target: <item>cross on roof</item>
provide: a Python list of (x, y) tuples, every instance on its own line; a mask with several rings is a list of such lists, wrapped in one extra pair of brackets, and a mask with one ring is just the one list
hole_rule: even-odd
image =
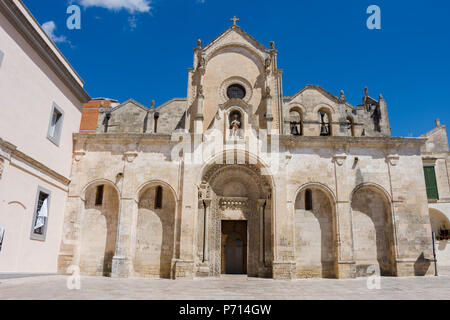
[(237, 25), (237, 22), (241, 20), (235, 16), (231, 19), (229, 20), (233, 22), (233, 25)]

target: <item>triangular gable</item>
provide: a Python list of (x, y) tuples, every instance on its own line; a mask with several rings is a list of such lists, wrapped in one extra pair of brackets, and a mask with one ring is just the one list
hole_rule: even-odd
[(135, 99), (130, 99), (126, 101), (115, 107), (111, 109), (111, 112), (113, 112), (125, 106), (125, 105), (132, 104), (141, 109), (145, 111), (147, 111), (150, 109), (148, 108), (134, 100)]
[[(290, 97), (285, 97), (289, 102), (294, 100), (300, 95), (307, 90), (315, 90), (319, 92), (327, 98), (331, 100), (336, 103), (341, 103), (340, 99), (329, 92), (320, 86), (316, 85), (307, 85), (299, 91), (297, 93)], [(347, 102), (344, 103), (349, 107), (353, 108), (353, 106)]]
[(226, 30), (207, 45), (203, 48), (204, 51), (208, 51), (211, 48), (216, 44), (221, 42), (221, 40), (225, 39), (230, 33), (235, 32), (241, 36), (250, 44), (254, 47), (262, 52), (267, 53), (269, 53), (269, 50), (263, 45), (242, 29), (238, 26), (232, 26)]

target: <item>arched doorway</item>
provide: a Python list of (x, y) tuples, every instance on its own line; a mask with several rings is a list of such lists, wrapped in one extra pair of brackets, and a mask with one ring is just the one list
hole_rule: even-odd
[(391, 206), (389, 201), (384, 192), (375, 187), (369, 186), (363, 186), (355, 191), (353, 195), (351, 204), (353, 225), (354, 257), (356, 264), (356, 268), (357, 276), (367, 276), (374, 273), (368, 271), (370, 267), (379, 267), (382, 276), (396, 276), (395, 259), (395, 251), (393, 227), (391, 216)]
[(171, 265), (174, 254), (174, 243), (176, 199), (172, 189), (164, 184), (155, 183), (151, 183), (141, 191), (139, 198), (138, 213), (136, 228), (136, 233), (135, 252), (133, 261), (134, 271), (138, 276), (147, 277), (171, 278)]
[(214, 164), (205, 168), (200, 191), (197, 242), (197, 269), (208, 270), (209, 276), (218, 276), (222, 274), (246, 274), (252, 277), (270, 277), (273, 258), (271, 231), (272, 225), (272, 213), (271, 184), (268, 177), (261, 174), (261, 167), (257, 165), (243, 164)]
[(81, 221), (80, 270), (82, 274), (101, 276), (110, 276), (112, 269), (112, 261), (115, 254), (119, 207), (119, 195), (115, 187), (108, 183), (98, 182), (89, 186), (85, 192), (85, 202), (84, 209)]
[(297, 278), (304, 278), (317, 277), (328, 278), (335, 278), (337, 265), (336, 234), (336, 226), (333, 201), (327, 192), (316, 186), (312, 185), (301, 190), (298, 194), (295, 201), (295, 242), (296, 262)]
[(430, 208), (429, 211), (431, 227), (435, 235), (436, 239), (436, 256), (439, 273), (441, 275), (450, 275), (450, 238), (449, 234), (450, 226), (450, 221), (448, 217), (442, 212), (434, 208)]

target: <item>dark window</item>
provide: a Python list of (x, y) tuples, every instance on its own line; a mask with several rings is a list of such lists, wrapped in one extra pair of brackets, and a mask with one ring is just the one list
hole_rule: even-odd
[(308, 190), (305, 191), (305, 210), (312, 210), (312, 191), (308, 189)]
[(227, 90), (227, 95), (229, 99), (244, 99), (244, 98), (246, 95), (246, 91), (244, 87), (238, 84), (234, 84), (230, 86), (229, 86)]
[(97, 187), (95, 203), (95, 205), (102, 205), (103, 201), (103, 199), (104, 185), (101, 185)]
[(292, 110), (290, 113), (290, 128), (291, 134), (297, 136), (301, 136), (302, 134), (302, 121), (300, 112), (296, 111), (297, 110)]
[(438, 191), (436, 179), (435, 168), (432, 166), (426, 166), (428, 167), (424, 167), (424, 171), (425, 177), (428, 200), (439, 200), (439, 196)]
[(162, 204), (163, 192), (163, 188), (160, 186), (159, 185), (156, 189), (155, 202), (155, 209), (162, 209)]

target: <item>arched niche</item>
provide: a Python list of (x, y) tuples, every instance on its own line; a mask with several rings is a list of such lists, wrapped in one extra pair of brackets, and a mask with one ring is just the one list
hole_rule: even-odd
[(294, 215), (295, 227), (295, 250), (297, 277), (302, 278), (309, 278), (313, 277), (322, 278), (336, 278), (337, 274), (337, 263), (336, 232), (335, 209), (333, 198), (326, 189), (322, 188), (317, 185), (308, 185), (301, 189), (298, 193), (295, 200), (295, 211)]
[(356, 262), (356, 268), (357, 276), (368, 276), (374, 273), (368, 269), (374, 267), (379, 268), (382, 276), (396, 276), (395, 257), (395, 248), (391, 206), (390, 202), (384, 191), (374, 186), (363, 186), (356, 189), (353, 193), (351, 201), (353, 228), (354, 254), (354, 258)]
[(104, 181), (96, 181), (86, 187), (82, 196), (84, 200), (84, 207), (81, 219), (80, 248), (80, 270), (82, 274), (101, 276), (110, 276), (112, 271), (112, 262), (115, 252), (119, 210), (119, 195), (115, 186), (108, 182)]
[(144, 277), (171, 278), (172, 274), (171, 269), (172, 260), (174, 256), (175, 215), (176, 209), (176, 197), (172, 189), (166, 185), (158, 182), (152, 182), (143, 187), (139, 193), (138, 208), (138, 214), (136, 226), (136, 236), (134, 248), (133, 265), (135, 274)]

